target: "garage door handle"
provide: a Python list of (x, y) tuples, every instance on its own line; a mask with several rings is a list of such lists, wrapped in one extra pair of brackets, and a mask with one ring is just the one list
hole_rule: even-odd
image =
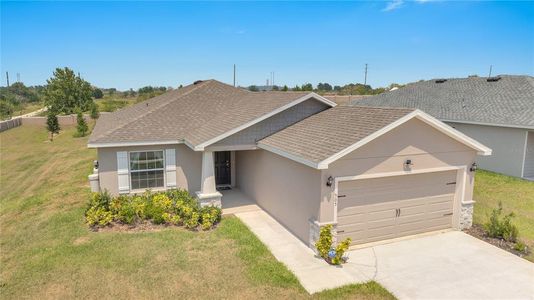
[(347, 196), (346, 195), (338, 195), (338, 198), (342, 198)]
[(449, 216), (454, 214), (452, 212), (450, 213), (443, 214), (443, 216)]
[(344, 231), (345, 230), (341, 230), (337, 231), (337, 233), (343, 233)]

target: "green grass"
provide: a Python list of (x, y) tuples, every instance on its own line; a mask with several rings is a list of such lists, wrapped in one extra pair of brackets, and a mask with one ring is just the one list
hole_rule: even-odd
[[(496, 173), (481, 170), (477, 172), (475, 179), (474, 200), (476, 201), (474, 211), (474, 216), (473, 221), (477, 224), (482, 224), (486, 223), (493, 209), (498, 207), (498, 203), (502, 201), (504, 213), (514, 212), (515, 216), (513, 221), (517, 226), (519, 230), (519, 238), (524, 241), (528, 245), (530, 249), (534, 249), (534, 182), (529, 181)], [(534, 252), (526, 258), (534, 262)]]
[(73, 138), (74, 128), (66, 128), (50, 143), (44, 127), (22, 126), (0, 134), (0, 293), (3, 299), (34, 298), (214, 298), (367, 299), (394, 299), (391, 294), (375, 282), (347, 286), (309, 296), (288, 269), (274, 258), (265, 246), (235, 217), (224, 218), (215, 230), (207, 232), (191, 232), (180, 228), (172, 227), (150, 232), (91, 232), (84, 223), (83, 214), (89, 194), (87, 176), (91, 171), (96, 152), (86, 147), (87, 138)]
[(127, 98), (117, 95), (114, 96), (105, 96), (104, 98), (100, 99), (96, 99), (95, 102), (97, 104), (99, 111), (104, 112), (112, 112), (116, 110), (120, 109), (126, 106), (132, 105), (138, 102), (136, 97), (131, 97)]

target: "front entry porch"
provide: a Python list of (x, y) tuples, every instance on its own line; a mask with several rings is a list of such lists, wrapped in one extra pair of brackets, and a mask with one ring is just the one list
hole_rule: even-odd
[(221, 191), (222, 195), (222, 214), (227, 215), (246, 212), (259, 211), (260, 209), (253, 200), (252, 200), (244, 194), (237, 188), (230, 189)]

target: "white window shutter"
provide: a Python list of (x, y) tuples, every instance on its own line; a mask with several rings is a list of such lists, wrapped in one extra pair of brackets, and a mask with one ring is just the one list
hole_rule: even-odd
[(117, 165), (118, 185), (118, 189), (120, 194), (129, 193), (130, 189), (129, 179), (128, 156), (128, 152), (124, 151), (121, 151), (117, 152)]
[(169, 188), (176, 188), (177, 185), (176, 180), (176, 158), (175, 149), (166, 149), (165, 152), (165, 160), (166, 182), (166, 187)]

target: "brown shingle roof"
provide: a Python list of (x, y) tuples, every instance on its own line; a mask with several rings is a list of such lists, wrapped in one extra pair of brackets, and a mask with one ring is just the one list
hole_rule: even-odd
[(414, 111), (414, 109), (394, 108), (358, 107), (356, 106), (338, 106), (319, 113), (303, 120), (258, 142), (261, 148), (262, 145), (280, 150), (291, 155), (299, 157), (314, 163), (319, 163), (354, 144), (366, 137)]
[(89, 140), (89, 144), (104, 143), (135, 142), (175, 141), (185, 140), (195, 146), (214, 138), (226, 132), (269, 113), (308, 94), (307, 92), (251, 92), (241, 89), (213, 80), (207, 80), (194, 85), (190, 85), (178, 90), (174, 90), (130, 107), (102, 116), (98, 121)]

